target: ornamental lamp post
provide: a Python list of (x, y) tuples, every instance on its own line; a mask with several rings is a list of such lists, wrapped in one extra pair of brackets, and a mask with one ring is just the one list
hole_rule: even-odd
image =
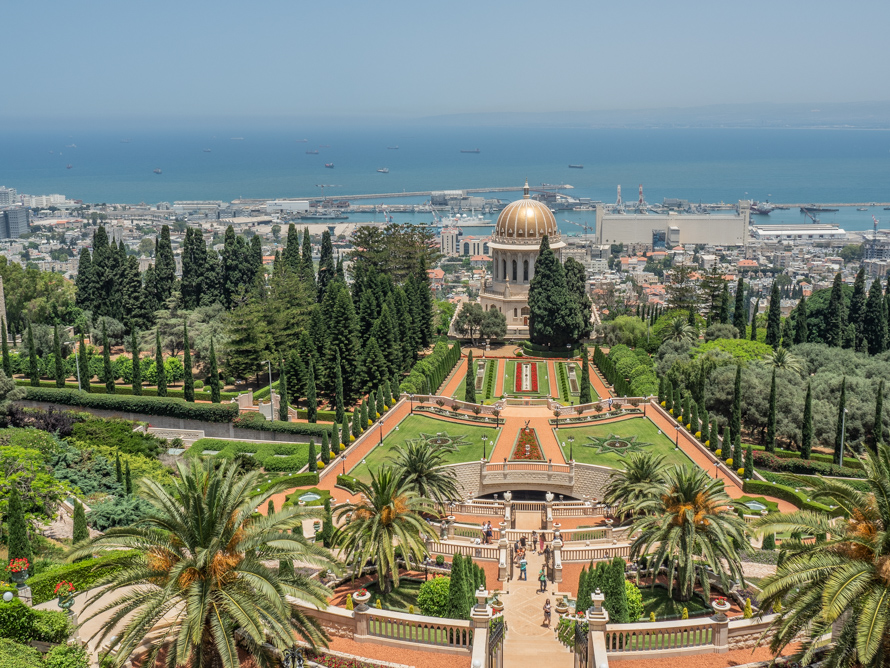
[(384, 418), (381, 418), (379, 425), (379, 430), (380, 438), (379, 443), (382, 444), (383, 440), (383, 434), (382, 429), (384, 422)]
[(574, 462), (573, 453), (573, 444), (575, 439), (576, 438), (572, 435), (568, 437), (568, 440), (570, 444), (570, 460)]
[(480, 438), (482, 438), (483, 450), (483, 461), (485, 461), (486, 457), (486, 443), (487, 445), (488, 435), (484, 435)]
[(414, 396), (413, 394), (409, 394), (410, 408), (410, 414), (413, 415), (413, 402)]

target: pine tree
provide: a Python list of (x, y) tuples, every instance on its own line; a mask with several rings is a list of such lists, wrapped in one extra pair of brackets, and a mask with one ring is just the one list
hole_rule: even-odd
[(774, 367), (772, 373), (770, 396), (769, 399), (769, 407), (765, 447), (768, 452), (774, 453), (776, 445), (776, 403), (777, 399), (776, 392), (776, 371)]
[(737, 283), (736, 290), (733, 315), (733, 324), (739, 332), (739, 338), (745, 339), (747, 322), (747, 313), (745, 308), (744, 291), (744, 279), (740, 276)]
[(766, 344), (775, 348), (779, 346), (781, 339), (781, 313), (780, 294), (778, 282), (774, 280), (772, 288), (767, 317)]
[(880, 380), (877, 393), (876, 394), (875, 406), (874, 423), (872, 433), (872, 441), (875, 446), (879, 443), (883, 443), (883, 393), (884, 381)]
[(846, 411), (846, 378), (844, 377), (842, 382), (838, 407), (836, 426), (836, 433), (834, 447), (834, 463), (837, 465), (842, 465), (841, 456), (841, 448), (844, 441), (844, 427), (845, 423), (844, 414)]
[(317, 423), (317, 400), (315, 380), (315, 370), (314, 361), (310, 358), (308, 366), (307, 387), (306, 393), (307, 407), (307, 421), (310, 423)]
[(103, 318), (102, 325), (103, 351), (103, 375), (107, 394), (115, 394), (115, 380), (111, 362), (110, 345), (108, 338), (105, 320)]
[(28, 529), (22, 502), (18, 488), (13, 484), (9, 494), (9, 498), (7, 510), (7, 543), (9, 560), (24, 558), (32, 561), (32, 550), (28, 535)]
[(730, 432), (730, 442), (734, 442), (741, 431), (741, 365), (737, 365), (734, 387), (733, 401), (729, 426)]
[(76, 362), (79, 368), (80, 381), (80, 389), (88, 393), (90, 392), (90, 385), (91, 375), (89, 369), (89, 361), (84, 340), (83, 331), (81, 331), (79, 337), (79, 350), (77, 356)]
[(327, 286), (335, 277), (336, 269), (334, 261), (331, 235), (329, 231), (325, 230), (322, 234), (319, 265), (317, 282), (318, 286), (318, 300), (321, 300)]
[(0, 339), (2, 347), (2, 365), (3, 371), (7, 378), (12, 378), (12, 372), (11, 361), (7, 336), (7, 328), (5, 319), (0, 319), (0, 332), (1, 330)]
[(342, 367), (338, 351), (335, 351), (334, 397), (335, 411), (335, 421), (340, 422), (345, 420), (345, 404), (343, 388), (343, 384)]
[(802, 422), (801, 455), (801, 459), (806, 460), (810, 459), (812, 448), (813, 433), (812, 410), (812, 395), (810, 382), (808, 383)]
[(64, 360), (62, 356), (62, 351), (58, 325), (54, 325), (54, 343), (53, 341), (55, 374), (56, 386), (59, 388), (64, 388), (67, 374), (66, 373)]
[(131, 472), (129, 462), (126, 462), (124, 470), (124, 486), (125, 494), (128, 496), (132, 495), (133, 491)]
[(808, 339), (807, 304), (805, 296), (801, 296), (800, 300), (796, 309), (795, 320), (794, 344), (800, 344), (807, 343)]
[(751, 319), (751, 335), (750, 340), (757, 341), (757, 318), (759, 310), (759, 298), (755, 301), (755, 306), (752, 318)]
[(279, 371), (279, 420), (289, 422), (288, 403), (288, 397), (287, 378), (285, 372), (284, 362), (281, 360)]
[(744, 469), (744, 475), (745, 479), (752, 479), (754, 470), (753, 455), (753, 449), (751, 444), (749, 444), (745, 454)]
[(300, 271), (300, 238), (299, 233), (294, 224), (290, 223), (288, 227), (284, 252), (282, 257), (286, 264), (295, 275), (299, 275)]
[(874, 280), (869, 290), (863, 321), (863, 334), (867, 344), (869, 354), (874, 355), (884, 352), (887, 334), (887, 326), (885, 320), (883, 295), (879, 280)]
[(361, 361), (361, 368), (362, 388), (366, 393), (379, 386), (388, 377), (388, 366), (384, 357), (380, 349), (376, 339), (372, 337), (369, 339), (362, 352)]
[(843, 285), (842, 276), (839, 271), (835, 276), (829, 300), (828, 311), (828, 324), (826, 341), (830, 346), (839, 347), (843, 344), (843, 333), (845, 326), (845, 310), (842, 287)]
[(72, 544), (75, 545), (89, 538), (89, 530), (87, 524), (84, 508), (80, 501), (74, 500), (73, 527)]
[(330, 462), (331, 457), (330, 450), (330, 446), (329, 437), (327, 432), (323, 432), (322, 437), (320, 458), (326, 467)]
[(157, 397), (165, 397), (167, 393), (166, 371), (165, 371), (163, 355), (159, 330), (156, 330), (156, 337), (155, 358), (157, 382)]
[(317, 465), (317, 460), (316, 449), (314, 439), (310, 438), (309, 444), (308, 461), (309, 472), (315, 472), (318, 470)]
[[(476, 372), (475, 363), (473, 359), (472, 349), (468, 355), (467, 367), (465, 379), (465, 392), (464, 401), (474, 404), (476, 403), (475, 382)], [(517, 372), (519, 368), (517, 364)]]
[(33, 336), (32, 325), (31, 321), (29, 319), (27, 331), (27, 339), (29, 366), (29, 376), (32, 387), (39, 387), (40, 383), (39, 384), (40, 377), (38, 359), (36, 349), (36, 344)]
[(215, 350), (214, 340), (211, 336), (208, 364), (209, 367), (208, 384), (211, 390), (211, 403), (220, 403), (221, 399), (221, 392), (219, 372)]
[(308, 227), (305, 227), (302, 237), (302, 251), (300, 261), (300, 274), (303, 280), (310, 288), (312, 292), (317, 293), (314, 264), (312, 259), (311, 240)]

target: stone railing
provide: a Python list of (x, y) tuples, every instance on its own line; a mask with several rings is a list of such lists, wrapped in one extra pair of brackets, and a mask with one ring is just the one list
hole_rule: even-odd
[(486, 464), (484, 472), (487, 473), (493, 472), (516, 471), (544, 471), (560, 473), (572, 473), (572, 466), (568, 464), (554, 464), (546, 462), (525, 462), (509, 461), (498, 463), (494, 462)]
[(485, 546), (446, 541), (442, 542), (427, 541), (426, 546), (429, 554), (453, 555), (459, 553), (465, 556), (469, 556), (475, 559), (498, 561), (499, 557), (497, 546)]
[(572, 546), (566, 546), (562, 551), (562, 562), (584, 562), (608, 560), (618, 557), (630, 558), (630, 545), (625, 543), (600, 547)]
[(372, 641), (387, 640), (423, 645), (431, 645), (439, 648), (454, 650), (464, 653), (470, 652), (473, 644), (473, 629), (470, 621), (454, 620), (401, 613), (392, 611), (380, 611), (373, 608), (360, 614), (357, 627), (366, 626), (361, 631), (365, 631), (364, 636), (358, 634), (355, 639), (360, 642), (365, 638)]
[(162, 439), (168, 440), (172, 440), (176, 438), (180, 438), (184, 441), (196, 441), (205, 437), (205, 433), (203, 430), (181, 429), (177, 429), (157, 427), (146, 427), (145, 432)]
[(619, 660), (651, 656), (650, 652), (659, 652), (659, 656), (680, 656), (715, 652), (717, 648), (715, 641), (720, 634), (718, 629), (726, 625), (711, 618), (668, 621), (652, 623), (610, 624), (606, 626), (605, 637), (606, 650), (614, 659)]
[(504, 507), (503, 503), (487, 501), (474, 501), (467, 503), (458, 503), (453, 506), (449, 506), (449, 510), (454, 514), (471, 515), (477, 515), (491, 517), (504, 516)]
[(469, 403), (450, 397), (435, 395), (413, 395), (413, 400), (412, 395), (402, 394), (401, 398), (416, 405), (421, 405), (430, 404), (444, 409), (453, 410), (453, 406), (457, 406), (457, 411), (464, 411), (475, 414), (477, 408), (480, 415), (494, 415), (494, 410), (503, 410), (503, 403), (499, 402), (489, 405)]

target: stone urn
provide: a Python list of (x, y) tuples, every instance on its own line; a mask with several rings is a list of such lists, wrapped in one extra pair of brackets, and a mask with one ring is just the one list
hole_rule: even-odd
[(498, 595), (495, 596), (490, 603), (491, 608), (494, 613), (501, 613), (504, 609), (504, 603), (500, 600)]
[(564, 596), (557, 601), (555, 608), (556, 613), (563, 615), (568, 613), (569, 610), (568, 597)]
[(20, 588), (23, 586), (28, 577), (28, 570), (20, 570), (22, 571), (14, 572), (10, 573), (10, 579)]
[(356, 607), (361, 610), (367, 609), (367, 604), (370, 599), (371, 595), (366, 589), (362, 589), (352, 594), (353, 601)]
[(711, 603), (711, 607), (715, 610), (715, 616), (718, 621), (724, 621), (727, 619), (726, 614), (730, 609), (730, 604), (728, 600), (724, 598), (717, 598)]

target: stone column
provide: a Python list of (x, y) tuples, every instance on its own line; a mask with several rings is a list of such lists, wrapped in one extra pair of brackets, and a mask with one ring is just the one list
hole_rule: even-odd
[(499, 554), (499, 570), (498, 579), (499, 581), (506, 582), (508, 578), (508, 549), (509, 545), (506, 536), (506, 523), (501, 521), (500, 526), (501, 532), (498, 544)]
[(450, 540), (454, 539), (454, 533), (455, 529), (454, 526), (456, 519), (454, 515), (449, 515), (446, 519), (448, 523), (446, 538)]
[(606, 519), (605, 521), (606, 525), (605, 538), (608, 540), (613, 540), (613, 519)]
[(504, 500), (505, 504), (504, 509), (504, 521), (508, 527), (512, 527), (512, 491), (508, 491), (504, 493)]
[(556, 530), (552, 545), (552, 552), (554, 572), (554, 583), (562, 583), (562, 573), (561, 550), (563, 546), (563, 542), (561, 539), (561, 534), (559, 530)]
[(554, 496), (553, 493), (548, 491), (545, 496), (545, 506), (546, 512), (545, 523), (545, 527), (548, 531), (552, 529), (553, 522), (553, 518), (552, 509)]
[(604, 596), (598, 588), (591, 596), (593, 605), (587, 612), (587, 618), (589, 626), (588, 641), (588, 665), (597, 668), (604, 666), (608, 668), (608, 660), (605, 633), (609, 618), (607, 610), (603, 608)]

